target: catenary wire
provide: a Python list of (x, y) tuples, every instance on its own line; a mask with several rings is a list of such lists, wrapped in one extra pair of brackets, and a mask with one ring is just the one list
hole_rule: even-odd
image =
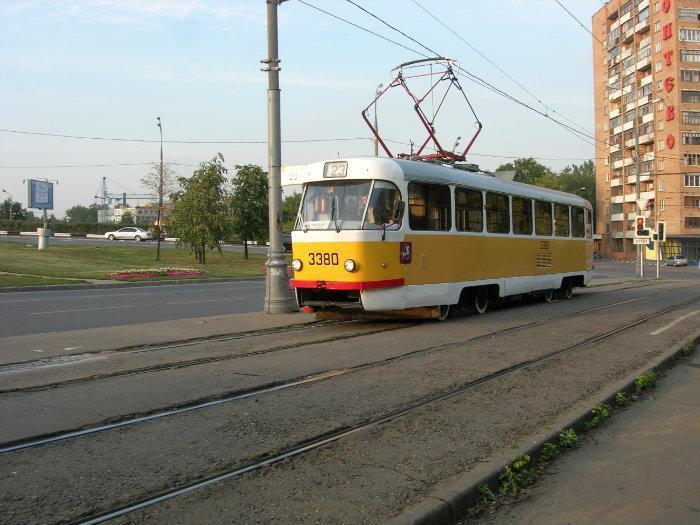
[(600, 43), (602, 47), (607, 48), (607, 45), (604, 43), (589, 30), (574, 14), (570, 11), (558, 0), (553, 0), (565, 11), (586, 31), (596, 40)]

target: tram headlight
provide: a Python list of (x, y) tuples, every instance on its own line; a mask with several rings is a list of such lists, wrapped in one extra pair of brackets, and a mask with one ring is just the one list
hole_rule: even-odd
[(302, 266), (302, 261), (299, 259), (293, 259), (291, 263), (291, 268), (292, 266), (293, 270), (297, 271), (301, 270)]
[(351, 272), (355, 271), (356, 267), (356, 262), (352, 259), (347, 259), (344, 263), (344, 267), (346, 271)]

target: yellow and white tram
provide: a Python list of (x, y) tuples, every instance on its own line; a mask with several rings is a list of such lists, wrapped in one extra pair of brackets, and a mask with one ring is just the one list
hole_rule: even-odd
[(486, 173), (461, 169), (456, 166), (369, 156), (309, 164), (287, 176), (284, 184), (302, 184), (303, 196), (292, 236), (294, 278), (290, 281), (300, 306), (308, 311), (329, 312), (358, 311), (399, 313), (424, 317), (446, 317), (451, 306), (468, 307), (479, 313), (486, 311), (490, 300), (521, 294), (540, 295), (549, 302), (555, 292), (570, 298), (573, 288), (589, 284), (592, 268), (592, 215), (590, 203), (575, 195), (498, 179)]

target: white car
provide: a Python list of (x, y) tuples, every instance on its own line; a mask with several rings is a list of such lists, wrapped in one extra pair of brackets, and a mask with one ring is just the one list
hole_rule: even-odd
[(141, 228), (135, 227), (125, 227), (118, 230), (105, 233), (105, 238), (111, 240), (129, 240), (140, 241), (153, 239), (153, 235), (149, 232)]

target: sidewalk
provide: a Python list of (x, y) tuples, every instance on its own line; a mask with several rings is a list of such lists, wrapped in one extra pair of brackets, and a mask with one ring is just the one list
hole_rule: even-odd
[(641, 401), (635, 403), (585, 440), (579, 449), (563, 456), (548, 467), (546, 475), (513, 505), (476, 520), (480, 524), (505, 524), (592, 525), (601, 524), (630, 525), (700, 525), (700, 357), (697, 353), (668, 371), (657, 387)]

